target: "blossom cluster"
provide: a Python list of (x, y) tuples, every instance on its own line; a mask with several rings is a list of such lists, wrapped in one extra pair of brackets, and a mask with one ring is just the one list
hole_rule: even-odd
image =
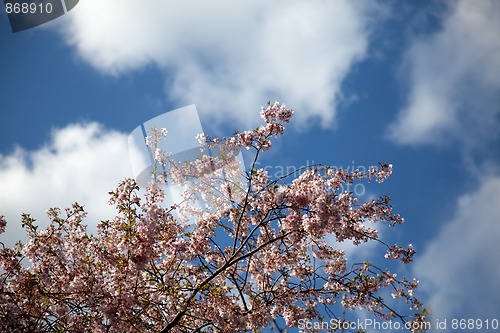
[[(384, 319), (423, 320), (422, 305), (413, 295), (418, 281), (410, 281), (368, 262), (352, 263), (338, 244), (342, 242), (362, 243), (376, 241), (389, 252), (386, 257), (409, 262), (415, 251), (382, 242), (373, 223), (400, 224), (404, 220), (394, 212), (388, 196), (361, 203), (351, 192), (342, 191), (342, 184), (374, 179), (381, 183), (391, 175), (392, 165), (385, 163), (362, 172), (317, 165), (276, 179), (270, 177), (265, 169), (253, 167), (248, 173), (241, 174), (235, 152), (241, 148), (254, 149), (256, 161), (260, 153), (271, 147), (271, 138), (281, 135), (294, 112), (279, 103), (270, 104), (260, 112), (265, 124), (253, 131), (237, 132), (231, 137), (212, 139), (201, 134), (198, 141), (220, 152), (191, 162), (172, 161), (168, 153), (161, 151), (157, 143), (167, 135), (166, 129), (154, 129), (147, 140), (156, 161), (166, 172), (148, 185), (143, 194), (134, 179), (124, 179), (110, 195), (110, 204), (116, 207), (117, 215), (112, 219), (99, 222), (96, 235), (88, 233), (83, 222), (87, 213), (77, 202), (63, 212), (56, 208), (47, 210), (50, 226), (39, 231), (35, 219), (24, 213), (22, 221), (30, 240), (13, 248), (0, 248), (0, 331), (19, 332), (91, 331), (96, 332), (168, 332), (219, 331), (223, 332), (260, 331), (280, 316), (289, 327), (297, 327), (300, 322), (318, 320), (327, 314), (363, 308)], [(411, 316), (395, 313), (382, 296), (386, 288), (391, 289), (394, 298), (410, 305), (417, 312)], [(170, 207), (164, 206), (164, 182), (182, 185), (184, 190), (181, 202)], [(0, 233), (5, 229), (5, 220), (0, 216)]]
[(2, 215), (0, 215), (0, 234), (5, 232), (5, 230), (7, 222), (5, 219), (6, 218)]
[(293, 110), (286, 107), (286, 105), (276, 102), (272, 104), (269, 102), (266, 108), (262, 107), (260, 114), (262, 119), (265, 121), (265, 125), (262, 125), (253, 130), (249, 130), (241, 132), (235, 132), (234, 135), (228, 138), (211, 138), (205, 134), (201, 134), (196, 137), (201, 146), (208, 144), (211, 148), (222, 143), (224, 148), (230, 150), (234, 150), (241, 147), (244, 147), (249, 150), (252, 148), (264, 151), (268, 150), (271, 146), (270, 136), (278, 137), (284, 134), (285, 124), (289, 123), (290, 120), (293, 115)]

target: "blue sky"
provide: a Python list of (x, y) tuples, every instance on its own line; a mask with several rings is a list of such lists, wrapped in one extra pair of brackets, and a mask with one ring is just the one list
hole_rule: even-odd
[(366, 186), (366, 196), (390, 194), (396, 210), (405, 217), (406, 225), (381, 232), (387, 242), (414, 243), (417, 253), (415, 264), (403, 270), (420, 278), (422, 295), (437, 318), (500, 318), (500, 258), (500, 134), (500, 2), (482, 0), (398, 2), (394, 1), (255, 1), (235, 4), (229, 1), (201, 2), (159, 1), (141, 2), (129, 0), (84, 0), (66, 15), (42, 26), (12, 34), (5, 13), (0, 14), (0, 213), (6, 216), (10, 225), (0, 239), (8, 245), (22, 236), (19, 225), (21, 212), (30, 212), (43, 223), (45, 209), (55, 206), (65, 207), (76, 200), (87, 206), (89, 225), (114, 213), (107, 205), (107, 194), (121, 178), (132, 175), (128, 159), (127, 136), (136, 126), (167, 111), (195, 103), (206, 133), (224, 135), (258, 126), (260, 106), (277, 99), (295, 110), (295, 115), (283, 138), (279, 139), (261, 162), (263, 166), (300, 166), (314, 162), (347, 167), (367, 167), (383, 161), (394, 164), (394, 174), (385, 184)]

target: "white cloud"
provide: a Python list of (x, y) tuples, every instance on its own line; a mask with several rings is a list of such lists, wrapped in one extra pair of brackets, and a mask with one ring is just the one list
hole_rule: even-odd
[(455, 216), (440, 230), (422, 255), (419, 255), (414, 265), (415, 275), (420, 278), (421, 284), (419, 289), (429, 294), (428, 301), (433, 317), (443, 319), (448, 318), (448, 323), (453, 318), (478, 318), (487, 319), (498, 318), (500, 311), (500, 305), (498, 301), (500, 290), (498, 283), (500, 279), (500, 262), (498, 258), (500, 251), (500, 189), (500, 176), (488, 176), (483, 178), (478, 190), (459, 198)]
[(326, 1), (305, 2), (296, 0), (278, 1), (253, 0), (249, 1), (182, 1), (86, 0), (65, 16), (64, 24), (59, 26), (69, 44), (75, 47), (80, 57), (101, 72), (116, 75), (151, 65), (161, 68), (165, 74), (165, 90), (168, 98), (180, 106), (195, 103), (201, 112), (208, 112), (215, 121), (235, 121), (240, 125), (254, 124), (258, 117), (258, 108), (270, 99), (278, 99), (299, 111), (294, 122), (303, 125), (313, 119), (325, 126), (330, 126), (335, 118), (335, 107), (341, 100), (341, 84), (353, 65), (365, 57), (371, 28), (370, 22), (385, 11), (372, 2)]
[(131, 175), (126, 134), (107, 130), (96, 123), (88, 124), (75, 124), (53, 131), (50, 141), (38, 150), (30, 152), (19, 148), (10, 155), (0, 155), (0, 182), (1, 186), (0, 197), (0, 214), (6, 216), (8, 222), (6, 234), (0, 235), (0, 240), (7, 245), (11, 245), (25, 235), (21, 228), (21, 213), (31, 213), (43, 227), (49, 223), (44, 212), (49, 208), (54, 207), (67, 208), (75, 201), (84, 205), (88, 215), (84, 223), (95, 230), (95, 225), (101, 220), (116, 216), (114, 208), (107, 204), (109, 197), (108, 192), (114, 189), (120, 180)]
[(403, 72), (409, 76), (409, 93), (407, 105), (401, 110), (397, 119), (389, 128), (389, 136), (396, 141), (405, 144), (428, 143), (442, 143), (444, 139), (452, 139), (464, 143), (476, 145), (487, 139), (493, 139), (499, 135), (500, 117), (499, 99), (500, 85), (500, 40), (497, 35), (500, 30), (500, 2), (493, 0), (475, 1), (462, 0), (449, 3), (451, 7), (443, 22), (442, 30), (430, 36), (420, 36), (415, 38), (405, 57)]
[(403, 73), (408, 75), (409, 93), (407, 104), (400, 112), (397, 119), (389, 128), (389, 136), (395, 141), (402, 144), (443, 144), (448, 142), (459, 143), (471, 171), (479, 179), (477, 190), (459, 197), (454, 217), (445, 224), (436, 226), (436, 234), (429, 236), (431, 240), (423, 253), (417, 256), (413, 272), (421, 281), (420, 291), (427, 295), (426, 302), (435, 318), (448, 319), (448, 329), (452, 318), (496, 318), (500, 312), (499, 298), (500, 263), (498, 259), (500, 232), (500, 178), (488, 150), (495, 149), (494, 140), (498, 140), (500, 132), (500, 75), (500, 40), (497, 35), (500, 30), (500, 2), (492, 0), (476, 1), (459, 0), (447, 3), (450, 7), (440, 23), (441, 29), (432, 35), (415, 37), (404, 58)]

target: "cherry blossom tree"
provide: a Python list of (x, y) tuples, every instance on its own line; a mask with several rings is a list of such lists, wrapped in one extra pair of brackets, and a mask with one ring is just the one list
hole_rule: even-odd
[[(351, 192), (343, 191), (343, 185), (369, 181), (384, 182), (392, 173), (392, 165), (383, 163), (362, 172), (311, 164), (274, 180), (264, 169), (256, 168), (260, 154), (271, 148), (271, 138), (281, 136), (294, 111), (277, 102), (262, 109), (261, 114), (265, 124), (252, 131), (236, 132), (231, 137), (212, 139), (203, 135), (198, 136), (202, 149), (217, 150), (217, 154), (207, 154), (191, 162), (174, 160), (171, 155), (159, 149), (159, 142), (168, 135), (165, 129), (152, 129), (147, 139), (155, 158), (154, 178), (145, 189), (140, 189), (134, 179), (124, 179), (110, 195), (110, 203), (117, 208), (116, 218), (99, 222), (96, 234), (88, 234), (83, 223), (86, 213), (78, 202), (64, 211), (54, 208), (47, 210), (50, 227), (39, 231), (35, 220), (28, 213), (21, 216), (29, 239), (28, 243), (0, 249), (0, 332), (256, 332), (277, 326), (297, 327), (301, 321), (336, 320), (340, 323), (349, 320), (344, 314), (346, 310), (366, 309), (382, 320), (421, 323), (426, 321), (422, 305), (413, 295), (419, 281), (402, 278), (370, 262), (350, 262), (338, 245), (342, 242), (363, 243), (376, 241), (381, 249), (380, 262), (395, 259), (408, 264), (415, 253), (411, 245), (406, 248), (388, 244), (379, 238), (375, 223), (386, 223), (391, 226), (403, 223), (403, 219), (394, 213), (387, 196), (361, 203)], [(185, 188), (181, 202), (165, 207), (165, 187), (174, 183)], [(251, 150), (254, 158), (250, 170), (242, 174), (236, 155), (240, 149)], [(391, 306), (395, 302), (409, 305), (412, 314), (401, 314)], [(5, 231), (6, 220), (0, 217), (0, 233)]]

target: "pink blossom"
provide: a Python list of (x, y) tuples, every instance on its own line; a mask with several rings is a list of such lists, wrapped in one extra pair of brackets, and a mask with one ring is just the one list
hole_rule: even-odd
[(4, 216), (2, 215), (0, 215), (0, 234), (5, 232), (6, 227), (7, 223), (7, 222)]
[[(364, 308), (385, 320), (402, 318), (388, 307), (385, 298), (387, 288), (398, 301), (408, 303), (412, 309), (421, 311), (413, 314), (414, 322), (424, 322), (423, 305), (415, 298), (418, 281), (402, 278), (367, 261), (358, 264), (335, 246), (341, 242), (361, 243), (375, 241), (383, 248), (380, 254), (409, 263), (415, 253), (412, 246), (387, 245), (371, 225), (375, 223), (399, 224), (404, 220), (393, 211), (389, 195), (362, 203), (350, 192), (342, 191), (342, 186), (355, 182), (384, 181), (392, 174), (392, 164), (380, 164), (363, 172), (317, 165), (306, 168), (298, 175), (294, 173), (274, 180), (263, 168), (254, 168), (244, 175), (240, 175), (235, 152), (244, 147), (257, 155), (272, 148), (271, 139), (282, 134), (294, 112), (276, 101), (260, 111), (266, 125), (225, 138), (198, 137), (201, 145), (219, 148), (220, 156), (204, 156), (193, 162), (183, 163), (172, 161), (169, 154), (161, 150), (159, 142), (167, 136), (167, 130), (152, 128), (147, 139), (158, 163), (168, 166), (168, 172), (159, 175), (142, 192), (134, 179), (123, 179), (110, 194), (109, 203), (116, 208), (116, 217), (99, 222), (96, 235), (88, 234), (84, 222), (86, 215), (84, 207), (76, 203), (67, 209), (50, 208), (46, 213), (51, 225), (40, 231), (31, 215), (22, 214), (22, 222), (30, 240), (13, 248), (0, 247), (0, 332), (94, 331), (99, 332), (169, 332), (216, 331), (225, 332), (258, 331), (268, 326), (278, 317), (283, 318), (287, 326), (296, 327), (301, 320), (314, 321), (324, 317), (323, 306), (332, 311)], [(184, 185), (183, 201), (170, 207), (163, 205), (166, 194), (161, 183), (168, 181)], [(0, 215), (0, 233), (5, 231), (6, 220)], [(185, 216), (193, 221), (192, 227), (184, 223)]]

